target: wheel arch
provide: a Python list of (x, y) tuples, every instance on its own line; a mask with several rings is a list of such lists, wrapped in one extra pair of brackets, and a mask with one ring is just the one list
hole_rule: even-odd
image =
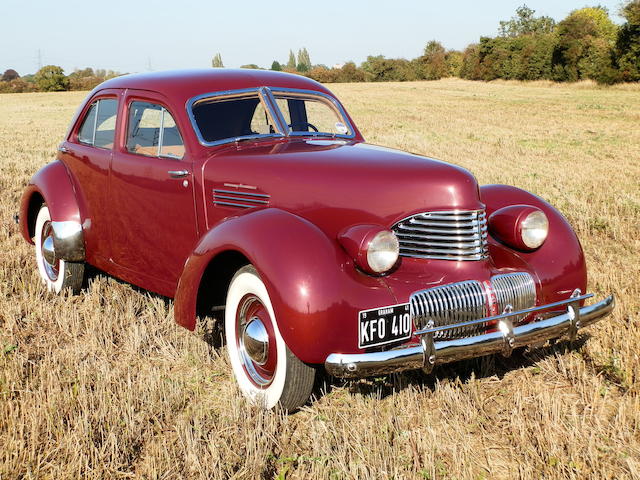
[[(379, 279), (359, 273), (337, 241), (331, 239), (316, 226), (299, 216), (274, 208), (267, 208), (228, 219), (215, 226), (204, 235), (185, 264), (175, 296), (174, 313), (176, 322), (187, 329), (195, 330), (198, 311), (226, 297), (226, 288), (236, 270), (244, 264), (252, 264), (267, 287), (281, 333), (287, 345), (300, 360), (309, 363), (321, 364), (332, 351), (357, 351), (357, 311), (394, 303), (395, 299), (384, 282)], [(209, 290), (210, 286), (225, 287), (213, 293)]]
[(65, 221), (72, 221), (81, 224), (80, 206), (76, 196), (75, 190), (65, 166), (62, 162), (56, 160), (41, 168), (30, 180), (22, 196), (20, 211), (20, 228), (23, 236), (27, 242), (33, 243), (32, 239), (34, 235), (36, 217), (42, 204), (46, 203), (49, 209), (52, 221), (60, 222)]
[(24, 224), (22, 227), (23, 236), (28, 242), (34, 244), (33, 239), (35, 236), (35, 231), (37, 216), (40, 209), (45, 204), (45, 200), (42, 194), (36, 189), (33, 190), (26, 203), (25, 214), (20, 215), (21, 221), (24, 217)]
[(251, 262), (244, 254), (237, 250), (230, 249), (221, 252), (211, 258), (204, 271), (201, 278), (197, 293), (196, 304), (196, 316), (201, 317), (211, 313), (217, 307), (224, 306), (226, 298), (226, 293), (234, 275), (240, 268), (251, 263)]
[(549, 234), (544, 244), (537, 250), (530, 252), (515, 252), (511, 247), (505, 246), (496, 241), (491, 251), (491, 255), (496, 263), (504, 262), (508, 266), (512, 261), (513, 256), (517, 256), (528, 264), (539, 280), (542, 297), (538, 299), (538, 303), (549, 303), (566, 298), (570, 295), (575, 288), (580, 288), (584, 294), (587, 287), (587, 272), (585, 259), (582, 247), (574, 230), (565, 217), (554, 207), (543, 199), (531, 193), (519, 188), (507, 185), (491, 185), (480, 186), (480, 193), (481, 201), (486, 204), (487, 217), (495, 211), (506, 206), (518, 204), (525, 204), (540, 208), (546, 214), (549, 221)]

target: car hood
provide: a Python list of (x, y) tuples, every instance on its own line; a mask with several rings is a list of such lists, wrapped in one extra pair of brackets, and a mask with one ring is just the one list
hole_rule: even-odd
[[(216, 189), (268, 195), (269, 206), (287, 210), (311, 221), (330, 235), (335, 235), (346, 226), (371, 223), (390, 227), (399, 220), (418, 212), (450, 210), (470, 210), (484, 208), (480, 201), (477, 181), (466, 169), (440, 161), (370, 144), (318, 139), (295, 139), (277, 142), (261, 142), (232, 145), (217, 151), (205, 162), (203, 169), (205, 193)], [(208, 202), (211, 207), (232, 210), (233, 206), (214, 206)]]

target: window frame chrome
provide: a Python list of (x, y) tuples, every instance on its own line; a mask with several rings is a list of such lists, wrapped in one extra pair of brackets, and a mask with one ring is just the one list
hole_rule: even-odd
[[(79, 117), (77, 130), (75, 130), (75, 136), (71, 141), (78, 144), (95, 148), (102, 150), (114, 151), (117, 132), (117, 127), (119, 104), (119, 98), (117, 97), (107, 95), (105, 96), (99, 96), (93, 98), (89, 105)], [(105, 100), (112, 100), (116, 101), (116, 114), (114, 115), (116, 118), (116, 126), (114, 129), (113, 145), (111, 148), (95, 145), (95, 139), (97, 131), (100, 103)], [(79, 136), (80, 132), (84, 126), (89, 112), (95, 104), (95, 116), (93, 120), (93, 131), (91, 143), (82, 141)]]
[[(313, 90), (278, 87), (266, 87), (267, 90), (284, 126), (287, 136), (309, 136), (323, 138), (336, 138), (351, 139), (355, 137), (355, 131), (342, 105), (338, 102), (336, 98), (323, 92)], [(295, 132), (290, 130), (281, 111), (278, 107), (274, 93), (290, 93), (302, 97), (306, 96), (319, 97), (329, 102), (333, 107), (335, 111), (341, 118), (344, 124), (349, 128), (350, 134), (333, 134), (325, 132)]]
[[(270, 138), (281, 138), (285, 136), (283, 129), (278, 117), (273, 110), (271, 103), (267, 100), (267, 96), (264, 91), (266, 87), (254, 87), (245, 89), (229, 90), (218, 92), (212, 92), (203, 94), (193, 97), (187, 101), (186, 110), (192, 127), (200, 144), (206, 147), (215, 146), (249, 139)], [(214, 141), (206, 141), (202, 135), (193, 113), (193, 108), (196, 104), (209, 99), (213, 101), (219, 100), (245, 97), (252, 94), (257, 94), (259, 100), (265, 109), (277, 131), (276, 133), (248, 135), (227, 138)]]
[[(156, 100), (142, 99), (134, 96), (131, 97), (126, 105), (125, 134), (124, 151), (129, 154), (137, 155), (149, 158), (158, 158), (182, 161), (186, 154), (186, 146), (182, 133), (178, 124), (175, 119), (176, 118), (166, 106)], [(146, 154), (129, 150), (127, 145), (129, 140), (130, 126), (130, 114), (131, 108), (134, 103), (143, 103), (160, 107), (161, 116), (159, 129), (158, 148), (155, 155)], [(171, 118), (173, 120), (185, 150), (182, 156), (180, 157), (170, 154), (166, 154), (162, 153), (164, 137), (164, 118), (166, 112)]]
[[(350, 139), (355, 137), (355, 130), (341, 104), (333, 97), (323, 92), (312, 90), (267, 86), (239, 89), (205, 93), (191, 98), (186, 103), (186, 111), (193, 130), (201, 146), (209, 147), (233, 143), (245, 140), (267, 138), (285, 138), (289, 136), (307, 136), (319, 138), (337, 138)], [(209, 142), (205, 140), (201, 133), (193, 113), (193, 107), (198, 103), (210, 99), (214, 101), (228, 98), (241, 97), (256, 93), (277, 132), (273, 133), (248, 135), (227, 138)], [(338, 115), (342, 117), (343, 122), (349, 128), (350, 134), (335, 134), (311, 132), (291, 132), (277, 104), (273, 92), (280, 93), (290, 93), (303, 96), (319, 97), (330, 102)]]

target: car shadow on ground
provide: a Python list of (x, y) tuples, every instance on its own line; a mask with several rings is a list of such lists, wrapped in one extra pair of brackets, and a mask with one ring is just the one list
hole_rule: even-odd
[(579, 334), (575, 341), (561, 340), (554, 342), (548, 342), (545, 346), (529, 350), (523, 348), (515, 349), (510, 357), (504, 357), (498, 354), (461, 361), (436, 367), (430, 374), (417, 370), (379, 376), (365, 379), (347, 380), (321, 374), (314, 393), (317, 398), (327, 395), (336, 388), (346, 389), (350, 394), (377, 398), (381, 399), (399, 392), (409, 387), (419, 390), (435, 392), (438, 384), (444, 380), (464, 384), (474, 379), (495, 377), (501, 380), (508, 372), (533, 366), (546, 358), (565, 354), (569, 352), (579, 350), (591, 336), (587, 333)]
[[(361, 379), (348, 380), (330, 376), (320, 367), (316, 380), (310, 404), (338, 389), (344, 389), (353, 395), (382, 399), (411, 387), (419, 390), (435, 392), (439, 383), (443, 381), (456, 382), (460, 384), (467, 384), (470, 380), (495, 377), (501, 380), (508, 372), (533, 366), (538, 362), (552, 356), (562, 355), (580, 349), (591, 336), (587, 333), (580, 333), (575, 341), (563, 340), (547, 342), (545, 346), (530, 350), (523, 348), (515, 349), (510, 357), (504, 357), (498, 354), (461, 361), (436, 367), (432, 373), (428, 374), (420, 370), (416, 370)], [(203, 317), (199, 315), (197, 325), (197, 334), (211, 349), (218, 350), (224, 346), (224, 337), (222, 327), (223, 311), (217, 311)], [(172, 299), (149, 291), (117, 278), (93, 267), (88, 266), (84, 289), (90, 288), (91, 280), (98, 276), (104, 276), (129, 287), (138, 293), (161, 300), (168, 309), (172, 303)]]

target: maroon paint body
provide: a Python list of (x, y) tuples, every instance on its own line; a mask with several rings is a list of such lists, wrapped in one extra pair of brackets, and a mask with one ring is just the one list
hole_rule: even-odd
[[(512, 271), (529, 271), (537, 282), (538, 305), (565, 298), (576, 288), (586, 290), (586, 270), (581, 246), (567, 221), (544, 200), (514, 187), (491, 185), (481, 187), (467, 170), (444, 162), (367, 144), (357, 130), (351, 140), (334, 140), (287, 137), (205, 147), (198, 142), (185, 109), (189, 99), (205, 93), (268, 86), (313, 90), (331, 95), (322, 85), (300, 76), (255, 71), (211, 70), (127, 76), (108, 81), (91, 93), (76, 115), (57, 161), (45, 167), (35, 175), (24, 193), (21, 214), (23, 236), (30, 242), (29, 222), (33, 221), (32, 195), (37, 191), (49, 205), (53, 220), (76, 220), (82, 222), (88, 263), (127, 281), (175, 299), (175, 321), (189, 329), (195, 328), (197, 295), (203, 273), (217, 256), (233, 250), (243, 255), (257, 268), (269, 292), (281, 333), (290, 349), (304, 362), (323, 363), (329, 353), (358, 353), (358, 311), (406, 302), (413, 291), (468, 279), (487, 280), (494, 274)], [(499, 208), (516, 204), (538, 207), (549, 217), (550, 235), (541, 248), (531, 252), (518, 251), (489, 235), (490, 258), (479, 261), (457, 261), (402, 258), (388, 276), (369, 275), (356, 268), (354, 251), (360, 253), (356, 225), (375, 225), (387, 228), (406, 217), (426, 211), (486, 209), (488, 216)], [(174, 117), (186, 147), (183, 159), (144, 157), (127, 152), (125, 147), (128, 105), (135, 100), (161, 104)], [(77, 143), (79, 121), (95, 98), (117, 98), (119, 102), (114, 149), (99, 149)], [(214, 204), (212, 191), (226, 185), (255, 185), (255, 192), (269, 195), (268, 207), (242, 209)], [(187, 184), (166, 174), (168, 170), (188, 170)], [(353, 245), (344, 248), (338, 238), (346, 232), (353, 236)]]

